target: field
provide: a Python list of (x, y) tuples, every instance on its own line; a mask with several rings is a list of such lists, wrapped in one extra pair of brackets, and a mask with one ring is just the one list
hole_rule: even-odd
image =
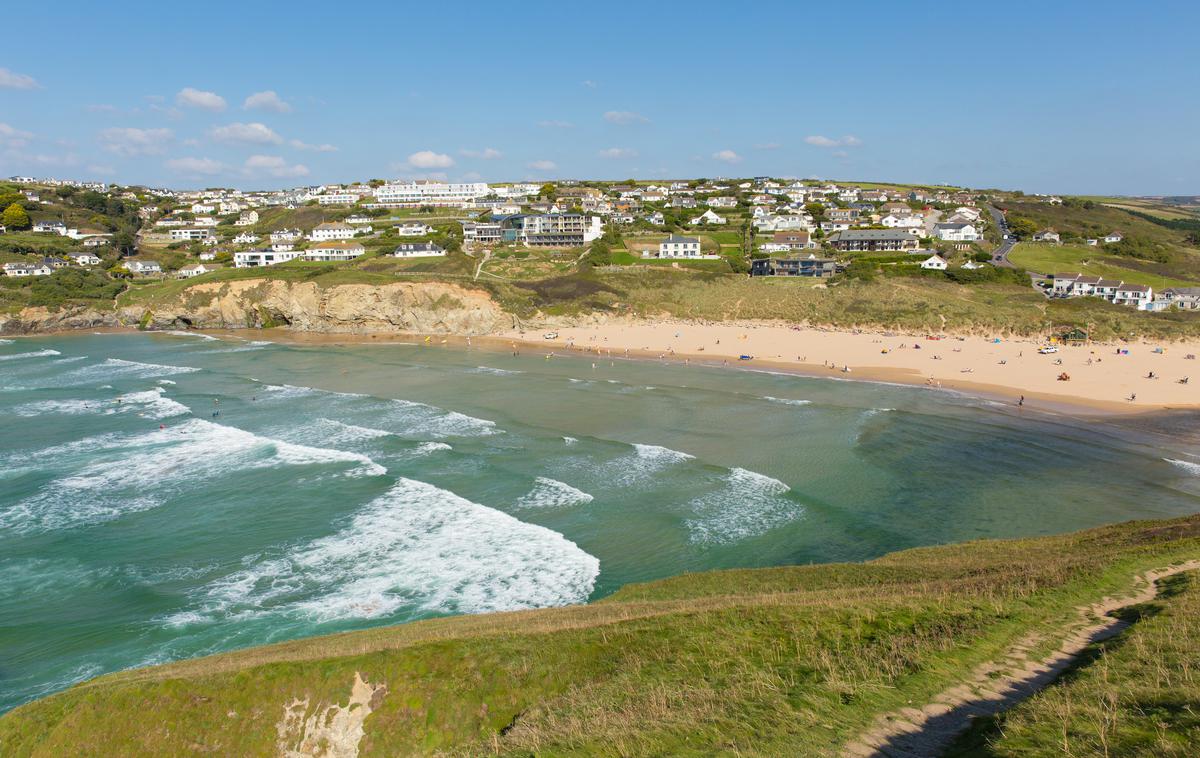
[(1019, 243), (1008, 257), (1015, 265), (1044, 274), (1065, 273), (1077, 273), (1121, 280), (1131, 283), (1149, 285), (1158, 290), (1170, 287), (1200, 286), (1200, 277), (1189, 279), (1161, 274), (1155, 270), (1171, 271), (1170, 267), (1150, 262), (1104, 254), (1103, 246), (1097, 247), (1035, 243)]
[[(1016, 640), (1039, 636), (1038, 653), (1047, 652), (1077, 617), (1076, 606), (1129, 591), (1134, 574), (1200, 556), (1200, 516), (1165, 522), (1136, 522), (1062, 536), (915, 549), (868, 562), (696, 574), (625, 588), (600, 603), (569, 608), (450, 618), (292, 642), (109, 675), (12, 711), (0, 719), (0, 752), (7, 756), (113, 754), (273, 754), (322, 736), (323, 709), (354, 696), (358, 707), (338, 718), (361, 720), (360, 754), (633, 755), (836, 755), (883, 714), (927, 702), (983, 662), (994, 660)], [(977, 752), (973, 755), (1096, 754), (1088, 718), (1120, 713), (1107, 737), (1121, 740), (1125, 754), (1156, 754), (1165, 733), (1177, 741), (1194, 734), (1200, 687), (1184, 661), (1195, 659), (1195, 593), (1168, 590), (1159, 597), (1160, 615), (1148, 614), (1108, 647), (1129, 654), (1098, 667), (1095, 648), (1069, 680), (1013, 712), (1009, 724), (1030, 724), (1016, 733), (1012, 752)], [(1168, 694), (1172, 706), (1153, 711), (1153, 722), (1138, 715), (1143, 699)], [(1053, 698), (1076, 697), (1072, 729), (1058, 729), (1062, 711)], [(1154, 661), (1161, 653), (1177, 665), (1168, 681)], [(970, 736), (976, 746), (999, 732), (985, 728)]]

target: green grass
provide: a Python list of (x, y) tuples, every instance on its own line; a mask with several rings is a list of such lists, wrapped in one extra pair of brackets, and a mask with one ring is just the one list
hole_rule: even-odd
[[(388, 687), (365, 723), (360, 755), (463, 754), (538, 755), (835, 755), (882, 713), (924, 702), (1031, 631), (1049, 636), (1075, 615), (1075, 606), (1127, 590), (1135, 573), (1200, 555), (1200, 516), (1165, 522), (1136, 522), (1062, 536), (1008, 541), (986, 541), (905, 551), (866, 563), (709, 572), (627, 587), (599, 603), (569, 608), (449, 618), (298, 641), (100, 677), (0, 717), (0, 755), (274, 755), (283, 705), (307, 697), (311, 705), (346, 702), (355, 674)], [(1185, 696), (1195, 699), (1200, 684), (1179, 680)], [(1195, 648), (1181, 643), (1181, 652), (1194, 656)], [(1109, 688), (1125, 686), (1109, 677)]]
[(1090, 648), (1077, 667), (1052, 686), (1005, 713), (979, 721), (948, 754), (965, 758), (1114, 755), (1162, 758), (1191, 758), (1200, 748), (1200, 671), (1197, 666), (1200, 643), (1200, 580), (1183, 573), (1162, 581), (1156, 601), (1130, 609), (1124, 617), (1137, 620), (1134, 626), (1123, 635)]
[(1180, 278), (1157, 273), (1167, 267), (1151, 262), (1105, 254), (1102, 246), (1059, 245), (1036, 243), (1019, 243), (1008, 257), (1015, 265), (1045, 274), (1064, 273), (1078, 273), (1125, 281), (1131, 283), (1149, 285), (1158, 290), (1174, 286), (1197, 286), (1200, 282), (1200, 276), (1194, 279)]

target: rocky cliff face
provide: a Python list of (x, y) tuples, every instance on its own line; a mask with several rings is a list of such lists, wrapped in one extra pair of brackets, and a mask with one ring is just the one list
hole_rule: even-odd
[(446, 283), (395, 283), (383, 285), (351, 284), (321, 287), (314, 283), (257, 279), (201, 284), (183, 290), (177, 298), (149, 306), (129, 306), (118, 309), (117, 318), (125, 324), (140, 324), (147, 328), (230, 328), (288, 326), (302, 331), (351, 333), (394, 332), (481, 334), (512, 326), (512, 320), (486, 293)]
[(445, 283), (397, 283), (382, 285), (351, 284), (322, 287), (310, 282), (295, 283), (276, 280), (256, 279), (227, 282), (203, 283), (184, 289), (177, 297), (149, 305), (124, 306), (112, 311), (68, 307), (54, 312), (44, 308), (28, 308), (11, 317), (0, 316), (0, 334), (20, 334), (124, 325), (155, 329), (184, 328), (252, 328), (286, 326), (305, 331), (339, 333), (402, 332), (431, 333), (484, 334), (513, 326), (512, 316), (503, 312), (487, 293)]

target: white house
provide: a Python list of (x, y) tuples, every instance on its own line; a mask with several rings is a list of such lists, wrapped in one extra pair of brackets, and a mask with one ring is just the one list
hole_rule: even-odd
[(337, 222), (325, 222), (317, 225), (309, 235), (309, 239), (316, 242), (338, 240), (347, 240), (352, 238), (356, 234), (356, 230), (348, 224)]
[(1045, 229), (1034, 234), (1032, 238), (1034, 242), (1044, 242), (1057, 243), (1061, 242), (1060, 236), (1054, 229)]
[(241, 213), (234, 226), (242, 227), (247, 226), (252, 226), (258, 223), (259, 219), (259, 214), (253, 210), (249, 210)]
[(252, 251), (234, 252), (233, 257), (235, 268), (243, 268), (273, 265), (293, 260), (302, 256), (304, 252), (298, 251), (250, 250)]
[(176, 273), (177, 278), (192, 278), (216, 270), (216, 267), (209, 267), (201, 263), (182, 267)]
[(703, 224), (722, 225), (726, 223), (726, 219), (717, 214), (708, 208), (704, 213), (697, 217), (690, 220), (688, 225), (698, 225)]
[(101, 259), (97, 256), (91, 253), (71, 253), (67, 255), (78, 265), (97, 265), (101, 263)]
[(106, 236), (95, 235), (97, 236), (91, 236), (85, 237), (82, 241), (83, 247), (97, 247), (111, 244), (111, 240)]
[(1106, 244), (1121, 242), (1124, 238), (1123, 234), (1118, 231), (1114, 231), (1103, 237), (1103, 242)]
[(406, 222), (396, 225), (394, 228), (398, 236), (407, 237), (423, 236), (433, 232), (433, 228), (428, 224), (421, 222)]
[(258, 242), (260, 238), (256, 234), (246, 231), (247, 232), (242, 232), (235, 236), (232, 240), (234, 244), (252, 244)]
[(346, 192), (335, 192), (325, 194), (318, 197), (318, 203), (321, 205), (351, 205), (358, 202), (360, 195), (356, 193)]
[(711, 208), (732, 208), (737, 206), (737, 198), (733, 196), (714, 196), (706, 199), (706, 205)]
[(701, 257), (701, 245), (698, 238), (685, 237), (671, 234), (667, 239), (660, 242), (656, 255), (650, 251), (643, 252), (643, 257), (651, 257), (675, 259), (682, 258), (690, 258), (695, 259)]
[(39, 262), (35, 264), (25, 263), (7, 263), (3, 265), (4, 275), (12, 277), (43, 276), (49, 276), (53, 271), (48, 265)]
[(36, 233), (52, 233), (66, 236), (66, 226), (62, 221), (54, 220), (44, 220), (33, 223), (32, 231)]
[(937, 254), (935, 254), (923, 261), (920, 265), (922, 269), (931, 270), (946, 270), (948, 265), (946, 260)]
[(302, 252), (305, 260), (314, 261), (348, 261), (361, 255), (366, 251), (361, 243), (338, 240), (337, 241), (323, 242)]
[(646, 216), (645, 215), (645, 220), (651, 224), (660, 226), (665, 224), (665, 216), (660, 212), (656, 211)]
[(217, 209), (216, 205), (201, 203), (195, 203), (190, 208), (191, 213), (196, 214), (207, 214), (214, 213)]
[(210, 216), (198, 216), (193, 219), (192, 225), (198, 227), (203, 227), (212, 228), (218, 226), (219, 221), (216, 217)]
[(1115, 290), (1113, 302), (1120, 305), (1131, 305), (1140, 310), (1146, 310), (1153, 301), (1153, 293), (1152, 288), (1146, 285), (1130, 284), (1123, 284)]
[(394, 258), (443, 257), (446, 255), (446, 250), (435, 243), (429, 242), (423, 242), (421, 243), (404, 243), (399, 245), (393, 253)]
[(937, 238), (944, 241), (965, 242), (972, 242), (979, 239), (978, 231), (974, 225), (967, 223), (940, 223), (935, 225), (934, 229), (934, 233)]
[(194, 228), (179, 228), (169, 230), (170, 238), (174, 241), (199, 241), (203, 242), (211, 239), (215, 240), (212, 230), (208, 229)]
[(130, 260), (125, 263), (125, 267), (132, 273), (140, 275), (146, 275), (162, 273), (161, 265), (156, 261), (134, 260)]

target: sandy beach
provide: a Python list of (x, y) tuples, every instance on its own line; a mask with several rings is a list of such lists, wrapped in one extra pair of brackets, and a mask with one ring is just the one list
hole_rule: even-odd
[(597, 352), (604, 356), (649, 358), (751, 369), (783, 370), (841, 379), (892, 382), (935, 387), (1000, 398), (1034, 407), (1051, 405), (1101, 413), (1123, 413), (1200, 408), (1200, 358), (1200, 343), (1144, 343), (1057, 345), (1058, 353), (1041, 354), (1038, 349), (1052, 343), (1031, 338), (996, 340), (974, 337), (907, 335), (882, 331), (849, 332), (756, 323), (707, 324), (668, 321), (558, 328), (556, 340), (544, 339), (545, 332), (509, 332), (499, 338), (543, 349)]

